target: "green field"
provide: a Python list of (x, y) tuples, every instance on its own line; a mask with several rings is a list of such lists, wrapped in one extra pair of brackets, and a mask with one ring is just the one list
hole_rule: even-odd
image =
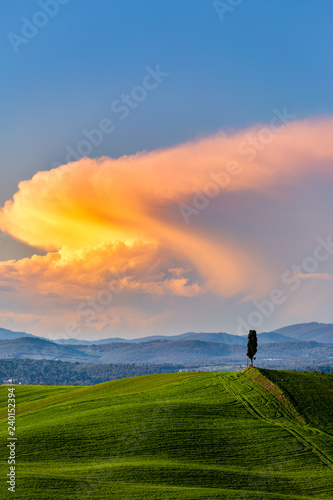
[[(1, 498), (66, 500), (71, 499), (189, 500), (202, 499), (333, 499), (333, 446), (332, 411), (333, 377), (329, 375), (250, 370), (244, 372), (222, 373), (174, 373), (129, 378), (87, 387), (59, 386), (16, 386), (17, 412), (17, 478), (15, 494), (7, 491), (6, 477), (8, 465), (3, 459), (1, 470)], [(1, 435), (2, 457), (8, 457), (6, 412), (7, 387), (2, 386), (0, 391), (1, 409)], [(281, 392), (265, 378), (275, 381)]]

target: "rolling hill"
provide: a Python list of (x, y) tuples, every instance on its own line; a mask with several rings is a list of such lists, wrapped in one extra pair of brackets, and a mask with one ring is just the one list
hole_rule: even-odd
[(1, 358), (19, 358), (42, 359), (59, 359), (69, 361), (88, 362), (90, 359), (96, 362), (97, 358), (91, 355), (90, 356), (83, 352), (77, 350), (71, 346), (66, 346), (58, 345), (50, 341), (31, 336), (27, 337), (24, 337), (7, 340), (0, 340), (0, 348)]
[(238, 335), (234, 335), (223, 332), (216, 333), (198, 332), (188, 332), (183, 334), (166, 336), (161, 335), (157, 336), (151, 336), (135, 339), (131, 341), (136, 343), (145, 342), (149, 342), (157, 340), (182, 341), (187, 340), (209, 342), (214, 342), (227, 344), (244, 345), (244, 339)]
[[(263, 332), (258, 334), (258, 341), (260, 344), (273, 343), (275, 343), (294, 342), (298, 340), (303, 340), (301, 339), (297, 339), (293, 337), (285, 335), (275, 332)], [(245, 336), (245, 342), (247, 345), (247, 336)]]
[(37, 337), (33, 335), (23, 332), (16, 332), (2, 328), (0, 328), (0, 340), (10, 340), (24, 337), (35, 338)]
[[(298, 379), (296, 375), (249, 369), (243, 372), (223, 373), (186, 373), (154, 375), (130, 378), (88, 387), (16, 386), (17, 412), (17, 425), (19, 442), (17, 495), (27, 500), (57, 500), (83, 498), (127, 500), (192, 500), (243, 499), (288, 500), (333, 499), (333, 437), (330, 423), (333, 398), (332, 376), (324, 374), (320, 379), (314, 374), (307, 374), (308, 378)], [(1, 442), (6, 444), (7, 430), (7, 417), (4, 409), (1, 415)], [(7, 387), (0, 387), (1, 409), (6, 407)], [(2, 498), (10, 498), (5, 481), (0, 484)], [(307, 387), (311, 387), (311, 394), (316, 398), (305, 400)], [(284, 381), (283, 389), (273, 384), (272, 379)], [(300, 395), (297, 390), (303, 383), (305, 391)], [(316, 406), (321, 397), (327, 405)]]
[(291, 337), (300, 340), (309, 340), (316, 341), (322, 343), (333, 343), (333, 324), (326, 324), (322, 323), (312, 322), (313, 323), (298, 324), (285, 327), (275, 330), (274, 333), (276, 333)]

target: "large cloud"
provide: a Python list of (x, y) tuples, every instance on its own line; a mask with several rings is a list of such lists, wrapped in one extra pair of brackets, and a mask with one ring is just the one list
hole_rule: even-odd
[[(50, 251), (46, 256), (1, 263), (1, 287), (15, 287), (20, 294), (52, 295), (64, 299), (69, 296), (83, 299), (97, 293), (111, 273), (120, 275), (129, 292), (163, 296), (167, 294), (189, 297), (210, 293), (225, 297), (237, 296), (237, 301), (264, 296), (274, 285), (278, 271), (275, 266), (280, 254), (273, 250), (279, 242), (268, 236), (268, 226), (274, 224), (271, 213), (283, 224), (286, 206), (290, 201), (290, 189), (307, 184), (312, 179), (332, 180), (333, 143), (331, 139), (333, 119), (309, 120), (265, 127), (260, 126), (227, 135), (222, 133), (172, 148), (113, 159), (105, 157), (95, 160), (86, 158), (50, 171), (38, 172), (31, 180), (20, 183), (18, 191), (0, 212), (0, 229), (27, 244)], [(300, 220), (301, 215), (290, 206), (290, 221), (285, 226), (286, 233), (294, 231), (292, 223)], [(285, 255), (286, 240), (280, 241), (281, 255)]]
[[(223, 182), (228, 163), (233, 160), (238, 162), (237, 173), (229, 183), (221, 188), (225, 193), (247, 190), (276, 193), (276, 187), (290, 182), (291, 178), (304, 172), (315, 165), (320, 175), (320, 162), (333, 160), (333, 150), (331, 137), (333, 120), (328, 120), (295, 122), (265, 136), (262, 132), (269, 127), (258, 127), (228, 136), (221, 134), (195, 142), (182, 145), (170, 149), (139, 154), (114, 160), (109, 158), (94, 160), (85, 158), (78, 162), (65, 165), (51, 171), (39, 172), (29, 181), (21, 182), (13, 200), (6, 203), (0, 214), (0, 229), (29, 244), (47, 249), (58, 250), (65, 247), (76, 249), (106, 241), (118, 241), (132, 242), (136, 240), (153, 241), (176, 240), (177, 247), (179, 234), (185, 229), (180, 223), (170, 219), (171, 210), (165, 209), (181, 204), (193, 196), (193, 191), (201, 191), (212, 183), (212, 178), (219, 179)], [(245, 146), (251, 138), (256, 140), (253, 147)]]

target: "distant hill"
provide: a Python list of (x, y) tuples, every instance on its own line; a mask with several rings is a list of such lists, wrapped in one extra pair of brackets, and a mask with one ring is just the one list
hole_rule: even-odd
[[(263, 332), (258, 334), (258, 344), (274, 343), (293, 342), (298, 341), (295, 338), (275, 332)], [(245, 336), (245, 340), (247, 344), (247, 336)]]
[(57, 359), (65, 361), (69, 361), (88, 362), (89, 360), (92, 362), (96, 362), (96, 357), (87, 355), (85, 352), (78, 351), (72, 347), (58, 345), (50, 341), (31, 336), (16, 338), (8, 340), (0, 340), (0, 348), (1, 358), (19, 358), (42, 359)]
[(116, 342), (133, 342), (130, 340), (128, 340), (116, 337), (117, 338), (110, 338), (94, 340), (83, 340), (71, 338), (67, 339), (61, 339), (53, 340), (54, 343), (62, 345), (91, 345), (96, 344), (96, 345), (109, 343)]
[[(159, 340), (168, 341), (179, 341), (188, 340), (229, 344), (238, 345), (247, 345), (247, 336), (242, 336), (230, 334), (223, 332), (216, 333), (196, 332), (187, 332), (187, 333), (176, 335), (157, 335), (138, 338), (134, 339), (112, 338), (93, 340), (63, 339), (55, 340), (54, 343), (65, 345), (98, 345), (110, 343), (130, 343), (135, 344), (149, 342), (154, 342)], [(296, 340), (292, 337), (290, 337), (274, 332), (264, 332), (258, 334), (258, 339), (259, 343), (284, 342), (292, 342)]]
[(176, 335), (156, 335), (137, 338), (133, 339), (115, 338), (110, 338), (94, 340), (63, 339), (56, 340), (53, 342), (60, 344), (73, 344), (90, 345), (94, 344), (97, 345), (117, 342), (132, 343), (154, 342), (160, 340), (170, 341), (181, 340), (197, 340), (209, 342), (214, 342), (232, 344), (245, 345), (246, 341), (241, 337), (237, 335), (233, 335), (226, 333), (221, 333), (187, 332), (187, 333)]
[(206, 342), (212, 342), (228, 344), (244, 345), (245, 343), (243, 338), (237, 335), (234, 335), (223, 332), (216, 333), (194, 332), (188, 332), (181, 334), (177, 335), (163, 336), (151, 336), (140, 338), (134, 339), (130, 342), (138, 343), (143, 342), (149, 342), (157, 340), (179, 341), (186, 340), (194, 340)]
[[(28, 334), (1, 329), (0, 333), (6, 338), (0, 340), (0, 357), (4, 359), (17, 358), (60, 360), (65, 361), (85, 363), (165, 364), (195, 366), (219, 366), (228, 368), (228, 363), (238, 363), (234, 369), (247, 362), (246, 353), (247, 336), (232, 335), (224, 332), (215, 333), (197, 332), (192, 332), (171, 336), (153, 336), (130, 340), (113, 338), (87, 341), (65, 339), (55, 342)], [(311, 338), (330, 340), (330, 325), (313, 323), (301, 325), (295, 325), (283, 328), (276, 331), (259, 333), (258, 338), (259, 349), (256, 357), (258, 366), (270, 368), (311, 368), (316, 370), (316, 366), (331, 367), (333, 357), (333, 344), (320, 342)]]
[(176, 364), (195, 363), (211, 360), (216, 360), (222, 357), (244, 358), (244, 346), (239, 345), (225, 344), (214, 342), (208, 342), (189, 340), (177, 341), (157, 340), (152, 342), (132, 343), (115, 343), (87, 346), (77, 346), (77, 349), (91, 356), (98, 356), (100, 362), (115, 363), (151, 363), (155, 364), (168, 363)]
[[(54, 343), (60, 345), (87, 345), (100, 345), (114, 343), (137, 344), (161, 340), (166, 341), (197, 341), (219, 343), (235, 345), (247, 345), (247, 335), (238, 336), (224, 332), (216, 332), (212, 333), (206, 332), (189, 332), (176, 335), (156, 335), (143, 337), (132, 339), (127, 339), (116, 337), (101, 339), (84, 340), (78, 339), (61, 339), (53, 340)], [(287, 326), (270, 332), (264, 332), (258, 333), (258, 340), (259, 344), (288, 342), (303, 341), (315, 341), (321, 343), (333, 343), (333, 324), (326, 324), (313, 322), (311, 323), (299, 324)], [(25, 337), (47, 339), (29, 334), (24, 332), (15, 332), (0, 328), (0, 340), (7, 340)]]
[[(242, 362), (246, 361), (246, 345), (225, 344), (216, 342), (206, 342), (195, 340), (186, 340), (176, 341), (158, 340), (153, 342), (131, 343), (114, 343), (85, 346), (75, 346), (78, 351), (94, 357), (103, 363), (135, 363), (160, 364), (164, 363), (181, 364), (218, 363), (224, 361), (237, 361)], [(323, 360), (333, 357), (333, 345), (322, 344), (315, 342), (298, 342), (294, 338), (293, 342), (264, 343), (259, 347), (257, 358), (259, 363), (269, 360)]]
[(0, 340), (8, 340), (20, 338), (25, 337), (36, 338), (36, 336), (23, 332), (16, 332), (2, 328), (0, 328)]
[(277, 333), (301, 340), (311, 340), (323, 343), (333, 343), (333, 324), (328, 324), (313, 322), (309, 323), (299, 324), (288, 326), (276, 330), (272, 333)]

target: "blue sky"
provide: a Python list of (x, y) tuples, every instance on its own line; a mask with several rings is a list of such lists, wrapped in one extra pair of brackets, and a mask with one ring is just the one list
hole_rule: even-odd
[[(199, 0), (116, 0), (99, 2), (71, 0), (55, 7), (58, 12), (25, 43), (18, 44), (15, 52), (10, 32), (21, 36), (26, 17), (31, 22), (48, 2), (3, 0), (0, 7), (0, 53), (3, 69), (1, 81), (1, 164), (0, 207), (12, 198), (20, 181), (31, 179), (37, 172), (51, 169), (52, 165), (65, 163), (66, 147), (75, 148), (84, 137), (81, 131), (95, 129), (103, 118), (114, 120), (115, 130), (90, 152), (90, 159), (105, 156), (113, 158), (170, 147), (214, 134), (221, 130), (227, 133), (269, 122), (274, 109), (286, 109), (300, 120), (333, 115), (332, 76), (333, 33), (331, 28), (333, 5), (330, 0), (288, 0), (247, 0), (229, 3), (229, 9), (221, 21), (213, 1)], [(158, 65), (169, 76), (122, 121), (110, 110), (111, 103), (142, 83), (148, 67), (154, 68)], [(45, 249), (23, 244), (9, 236), (1, 245), (1, 260), (27, 257), (36, 252), (44, 255)]]
[(82, 128), (93, 128), (100, 118), (110, 114), (110, 103), (121, 94), (129, 90), (142, 79), (146, 66), (158, 64), (171, 75), (165, 84), (135, 111), (116, 133), (93, 152), (92, 156), (108, 155), (113, 157), (171, 145), (222, 129), (237, 128), (265, 121), (271, 116), (272, 108), (285, 106), (300, 117), (331, 113), (333, 106), (333, 97), (331, 92), (333, 35), (331, 28), (333, 4), (327, 0), (318, 3), (314, 1), (260, 0), (244, 1), (231, 12), (226, 12), (224, 22), (220, 21), (212, 2), (203, 0), (161, 1), (145, 0), (134, 1), (120, 0), (92, 2), (72, 0), (66, 5), (59, 6), (59, 13), (25, 45), (19, 45), (19, 54), (15, 53), (7, 37), (9, 31), (20, 35), (23, 24), (21, 17), (31, 19), (40, 8), (38, 2), (18, 0), (14, 3), (6, 1), (1, 4), (1, 39), (0, 52), (5, 70), (2, 77), (2, 136), (6, 138), (3, 145), (1, 162), (6, 172), (6, 183), (2, 184), (0, 193), (2, 203), (14, 193), (20, 180), (31, 177), (37, 170), (50, 168), (53, 161), (63, 162), (65, 146), (78, 143)]

